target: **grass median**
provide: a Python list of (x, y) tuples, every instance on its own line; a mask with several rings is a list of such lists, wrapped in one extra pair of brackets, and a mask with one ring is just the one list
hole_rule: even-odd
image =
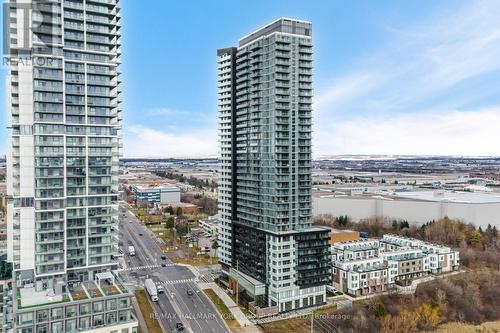
[(153, 309), (149, 301), (148, 296), (144, 290), (135, 290), (135, 296), (137, 300), (139, 307), (147, 327), (147, 333), (163, 333), (160, 325), (157, 319), (155, 318)]
[(232, 313), (227, 307), (223, 301), (217, 295), (212, 289), (204, 289), (203, 291), (212, 302), (215, 306), (220, 314), (225, 321), (229, 328), (234, 329), (239, 328), (240, 326), (238, 322), (234, 317)]
[[(286, 319), (274, 321), (267, 323), (261, 324), (259, 325), (265, 333), (279, 333), (283, 332), (306, 333), (310, 333), (310, 315), (306, 316), (293, 317)], [(336, 305), (331, 305), (313, 311), (314, 315), (319, 315), (326, 314), (337, 311)]]

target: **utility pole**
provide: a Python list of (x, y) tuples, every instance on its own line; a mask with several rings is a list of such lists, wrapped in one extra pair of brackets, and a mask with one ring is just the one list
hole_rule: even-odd
[(236, 266), (237, 272), (238, 276), (237, 274), (236, 285), (236, 303), (238, 307), (239, 305), (239, 281), (238, 283), (239, 275), (239, 260), (237, 260), (237, 264)]
[(310, 333), (314, 333), (314, 310), (311, 314), (310, 332)]

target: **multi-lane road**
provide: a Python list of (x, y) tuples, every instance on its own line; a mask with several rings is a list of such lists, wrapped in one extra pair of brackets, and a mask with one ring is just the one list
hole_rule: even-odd
[[(182, 322), (187, 330), (196, 333), (212, 333), (229, 332), (223, 320), (204, 293), (197, 286), (195, 274), (186, 266), (177, 265), (168, 259), (162, 259), (162, 250), (153, 237), (149, 229), (139, 223), (135, 217), (124, 207), (120, 207), (120, 217), (122, 221), (122, 248), (124, 256), (125, 267), (120, 273), (126, 283), (142, 287), (146, 278), (152, 278), (157, 284), (161, 284), (166, 292), (159, 294), (159, 302), (152, 302), (156, 315), (166, 333), (175, 332), (177, 323)], [(131, 244), (135, 249), (135, 256), (128, 256), (128, 248)], [(188, 295), (188, 290), (192, 290), (192, 295)]]

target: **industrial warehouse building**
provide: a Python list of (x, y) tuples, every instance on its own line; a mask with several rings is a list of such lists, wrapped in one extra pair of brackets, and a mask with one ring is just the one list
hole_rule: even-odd
[(500, 226), (500, 194), (491, 193), (447, 191), (414, 191), (412, 192), (400, 192), (389, 194), (384, 194), (342, 195), (320, 195), (316, 193), (313, 197), (313, 212), (315, 216), (321, 214), (331, 214), (335, 216), (349, 216), (354, 222), (362, 219), (378, 217), (391, 219), (406, 220), (411, 223), (421, 224), (446, 217), (462, 220), (467, 223), (472, 223), (477, 226), (485, 227), (489, 224)]

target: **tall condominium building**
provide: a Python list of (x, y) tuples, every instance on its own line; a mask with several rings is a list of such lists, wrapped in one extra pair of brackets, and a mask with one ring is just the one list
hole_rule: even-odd
[(279, 312), (325, 303), (325, 286), (329, 281), (331, 272), (328, 244), (328, 230), (312, 226), (311, 193), (311, 127), (312, 103), (312, 23), (293, 19), (282, 18), (240, 39), (238, 47), (218, 49), (219, 124), (221, 165), (219, 186), (220, 244), (219, 254), (221, 263), (226, 270), (230, 286), (239, 289), (260, 308), (273, 307)]
[(131, 293), (124, 287), (116, 273), (119, 231), (118, 210), (118, 170), (120, 142), (120, 81), (117, 67), (120, 63), (120, 12), (118, 0), (10, 0), (6, 5), (6, 25), (10, 34), (8, 90), (10, 140), (7, 159), (8, 199), (8, 260), (14, 264), (13, 282), (11, 324), (16, 333), (55, 333), (85, 331), (131, 333), (136, 331), (137, 322), (131, 312)]

